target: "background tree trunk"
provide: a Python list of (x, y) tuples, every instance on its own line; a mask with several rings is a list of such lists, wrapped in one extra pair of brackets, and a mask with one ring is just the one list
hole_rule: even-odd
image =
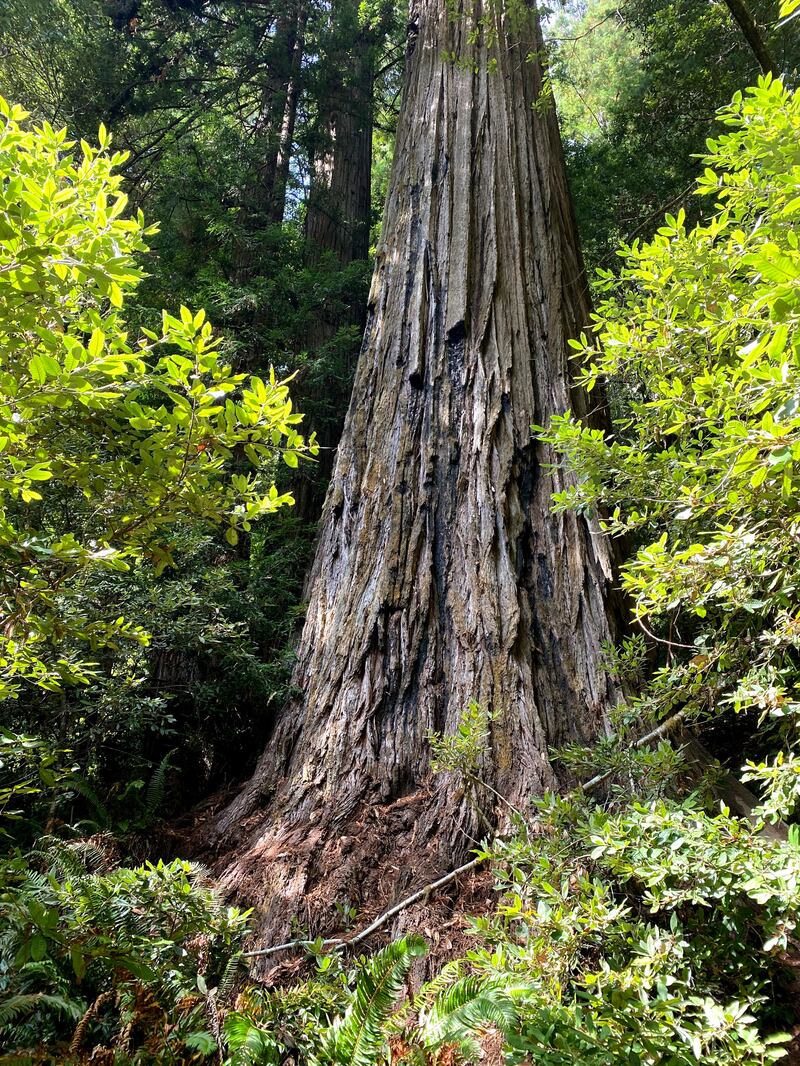
[[(331, 5), (327, 65), (327, 83), (318, 86), (318, 118), (312, 161), (312, 177), (305, 224), (305, 260), (311, 268), (346, 271), (353, 263), (368, 259), (371, 215), (371, 182), (374, 54), (383, 29), (359, 25), (359, 5), (352, 0), (339, 0)], [(318, 522), (333, 468), (335, 451), (340, 439), (364, 317), (366, 292), (363, 283), (350, 282), (350, 292), (332, 306), (323, 306), (309, 328), (305, 341), (316, 364), (310, 381), (301, 375), (296, 392), (299, 409), (328, 415), (311, 421), (321, 449), (316, 464), (299, 469), (292, 483), (296, 515), (310, 523)]]
[(740, 28), (759, 64), (763, 73), (770, 73), (775, 77), (779, 77), (780, 73), (770, 54), (769, 50), (760, 30), (749, 9), (745, 0), (724, 0), (734, 20)]
[(256, 935), (261, 942), (285, 932), (292, 914), (301, 913), (313, 930), (335, 926), (334, 901), (375, 907), (457, 861), (481, 831), (457, 781), (430, 775), (429, 732), (452, 732), (466, 703), (475, 698), (496, 713), (484, 774), (494, 787), (516, 804), (556, 783), (548, 746), (596, 734), (618, 696), (601, 666), (601, 643), (614, 635), (610, 598), (612, 569), (609, 545), (589, 518), (551, 514), (551, 493), (565, 482), (548, 449), (532, 441), (530, 426), (571, 407), (586, 417), (589, 398), (571, 386), (566, 341), (588, 321), (588, 294), (570, 207), (553, 102), (543, 97), (539, 31), (533, 8), (469, 5), (456, 16), (446, 0), (421, 0), (409, 21), (409, 57), (393, 172), (353, 394), (325, 508), (294, 680), (299, 695), (286, 709), (251, 782), (216, 822), (224, 884), (258, 906)]
[[(373, 110), (373, 63), (375, 40), (367, 28), (358, 27), (358, 4), (350, 0), (339, 0), (331, 10), (333, 44), (328, 57), (330, 82), (321, 89), (311, 185), (306, 216), (306, 258), (309, 263), (316, 263), (326, 253), (332, 253), (341, 267), (357, 259), (366, 259), (369, 251), (371, 158)], [(343, 38), (343, 28), (350, 24), (356, 29), (355, 37)]]
[(273, 185), (270, 221), (277, 225), (283, 221), (286, 208), (286, 197), (290, 166), (294, 144), (294, 137), (301, 86), (303, 53), (305, 46), (305, 36), (308, 13), (305, 3), (301, 3), (297, 15), (297, 22), (293, 45), (289, 81), (287, 87), (285, 104), (275, 165), (275, 177)]
[(242, 235), (235, 251), (233, 267), (234, 281), (246, 283), (258, 268), (258, 244), (252, 241), (266, 226), (280, 224), (284, 216), (286, 191), (298, 101), (307, 14), (304, 3), (299, 3), (297, 8), (277, 20), (273, 45), (270, 55), (270, 76), (262, 94), (262, 104), (253, 136), (263, 144), (263, 155), (253, 180), (243, 189), (240, 216)]

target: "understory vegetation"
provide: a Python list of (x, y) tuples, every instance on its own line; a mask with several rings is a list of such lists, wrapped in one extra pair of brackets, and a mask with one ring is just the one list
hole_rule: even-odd
[[(468, 947), (442, 963), (431, 934), (346, 942), (371, 920), (343, 899), (334, 944), (299, 923), (278, 981), (260, 981), (248, 936), (253, 911), (222, 898), (208, 869), (179, 857), (193, 804), (248, 772), (291, 688), (292, 639), (303, 614), (304, 576), (358, 346), (369, 259), (303, 245), (329, 98), (351, 84), (346, 50), (356, 30), (375, 72), (372, 238), (386, 181), (405, 25), (389, 5), (362, 4), (358, 14), (303, 6), (302, 32), (311, 42), (279, 217), (253, 192), (276, 127), (267, 121), (278, 51), (286, 61), (286, 12), (263, 58), (256, 7), (220, 4), (214, 40), (202, 47), (194, 23), (203, 4), (168, 3), (148, 22), (146, 5), (105, 4), (98, 60), (81, 46), (95, 4), (41, 3), (0, 13), (2, 79), (34, 114), (0, 97), (0, 917), (0, 1062), (339, 1066), (574, 1063), (754, 1066), (798, 1055), (800, 947), (800, 91), (792, 87), (800, 0), (786, 0), (768, 40), (788, 74), (755, 76), (737, 34), (723, 77), (709, 79), (722, 57), (709, 55), (724, 5), (638, 3), (569, 5), (549, 18), (552, 90), (564, 103), (567, 158), (597, 302), (590, 327), (570, 344), (576, 378), (592, 395), (609, 394), (613, 426), (593, 429), (568, 412), (530, 431), (544, 454), (571, 474), (553, 509), (595, 515), (618, 547), (630, 626), (606, 652), (607, 670), (625, 694), (598, 739), (551, 753), (567, 786), (513, 807), (482, 776), (494, 708), (470, 704), (455, 735), (431, 735), (432, 773), (449, 775), (492, 830), (474, 848), (472, 870), (491, 870), (490, 903), (475, 916), (458, 916)], [(672, 78), (664, 37), (677, 25), (680, 40), (702, 41), (678, 86), (686, 112), (658, 96)], [(581, 42), (596, 22), (612, 44), (610, 68), (599, 71)], [(130, 76), (127, 98), (107, 75), (114, 62)], [(77, 72), (85, 67), (93, 105), (82, 99)], [(289, 71), (281, 94), (281, 117), (292, 91)], [(654, 96), (668, 117), (653, 121)]]

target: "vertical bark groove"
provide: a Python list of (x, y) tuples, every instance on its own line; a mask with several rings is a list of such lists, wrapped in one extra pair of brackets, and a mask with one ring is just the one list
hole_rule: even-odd
[(236, 855), (224, 863), (224, 883), (260, 903), (258, 938), (277, 935), (301, 906), (321, 915), (337, 892), (359, 905), (375, 893), (384, 898), (463, 856), (478, 828), (457, 781), (429, 775), (429, 732), (454, 730), (463, 707), (474, 698), (496, 711), (484, 774), (492, 785), (516, 804), (555, 783), (548, 746), (596, 733), (617, 696), (602, 668), (601, 643), (614, 635), (609, 602), (613, 571), (608, 545), (588, 518), (550, 513), (551, 495), (564, 478), (546, 447), (532, 442), (530, 426), (570, 407), (585, 415), (588, 400), (570, 381), (566, 341), (588, 318), (586, 287), (565, 181), (557, 122), (551, 106), (541, 107), (540, 35), (532, 8), (474, 7), (455, 16), (444, 0), (422, 0), (411, 18), (419, 30), (408, 66), (392, 177), (353, 395), (326, 503), (294, 679), (299, 696), (286, 708), (252, 781), (216, 824), (218, 839)]

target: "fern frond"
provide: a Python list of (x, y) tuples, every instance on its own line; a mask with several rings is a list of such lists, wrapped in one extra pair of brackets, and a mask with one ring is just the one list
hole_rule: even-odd
[(439, 972), (429, 981), (424, 984), (416, 994), (414, 998), (414, 1007), (418, 1012), (431, 1003), (441, 994), (451, 988), (458, 980), (464, 976), (465, 960), (455, 959), (445, 964)]
[(164, 798), (166, 778), (167, 773), (172, 767), (170, 760), (176, 749), (173, 749), (164, 756), (152, 774), (145, 793), (145, 807), (148, 815), (153, 818), (160, 808)]
[[(113, 854), (109, 854), (110, 847), (106, 851), (93, 840), (87, 839), (80, 839), (71, 842), (69, 846), (72, 853), (78, 855), (83, 863), (85, 870), (90, 873), (108, 873), (113, 867)], [(106, 834), (98, 838), (104, 842), (109, 842), (109, 835)]]
[(95, 824), (104, 827), (108, 826), (111, 820), (107, 808), (89, 783), (78, 774), (73, 773), (64, 779), (64, 786), (71, 788), (82, 796), (88, 801), (94, 812), (96, 820)]
[(230, 957), (226, 965), (218, 986), (218, 996), (220, 1001), (224, 1001), (231, 995), (235, 988), (238, 979), (240, 975), (247, 972), (246, 960), (241, 952), (237, 952)]
[(243, 1014), (232, 1012), (224, 1020), (223, 1031), (231, 1056), (230, 1062), (235, 1066), (255, 1066), (255, 1064), (277, 1064), (280, 1057), (278, 1047), (272, 1035), (259, 1027)]
[(455, 1044), (469, 1057), (476, 1055), (479, 1049), (473, 1037), (491, 1023), (504, 1033), (511, 1031), (517, 1020), (517, 1011), (504, 983), (470, 975), (460, 979), (438, 993), (429, 1006), (420, 1011), (418, 1037), (427, 1049), (435, 1050), (446, 1044)]
[(424, 955), (428, 948), (420, 937), (408, 937), (390, 944), (362, 964), (351, 1003), (344, 1015), (335, 1021), (323, 1038), (322, 1048), (325, 1060), (338, 1066), (373, 1066), (386, 1041), (386, 1026), (403, 987), (404, 980), (415, 958)]
[(10, 996), (0, 1003), (0, 1030), (12, 1023), (22, 1016), (30, 1013), (40, 1007), (44, 1007), (66, 1016), (69, 1020), (76, 1021), (82, 1016), (83, 1010), (81, 1005), (62, 996), (42, 993), (26, 993)]

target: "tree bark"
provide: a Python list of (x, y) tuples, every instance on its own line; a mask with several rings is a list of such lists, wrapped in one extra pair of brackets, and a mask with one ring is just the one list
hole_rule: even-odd
[(289, 172), (294, 142), (294, 135), (301, 84), (301, 74), (307, 17), (307, 7), (301, 3), (298, 13), (296, 31), (294, 37), (289, 81), (287, 86), (284, 112), (275, 164), (275, 177), (273, 185), (270, 219), (274, 224), (280, 224), (284, 219)]
[[(330, 57), (333, 83), (326, 87), (326, 97), (319, 101), (318, 139), (312, 163), (312, 180), (306, 216), (306, 258), (313, 265), (327, 252), (333, 253), (340, 265), (345, 266), (355, 260), (367, 258), (369, 249), (373, 68), (374, 39), (367, 29), (359, 29), (354, 40), (339, 43), (339, 54)], [(346, 0), (343, 6), (354, 7), (352, 0)]]
[(409, 56), (393, 171), (352, 398), (323, 515), (294, 680), (298, 697), (286, 707), (252, 780), (215, 824), (223, 885), (257, 906), (256, 937), (261, 944), (283, 934), (299, 912), (314, 930), (335, 927), (334, 901), (375, 908), (460, 861), (483, 830), (457, 779), (430, 775), (430, 731), (454, 732), (462, 710), (473, 698), (495, 712), (483, 773), (491, 786), (518, 806), (557, 782), (548, 747), (597, 734), (619, 695), (602, 667), (602, 643), (615, 635), (610, 546), (587, 516), (551, 514), (551, 494), (568, 480), (548, 448), (533, 440), (530, 427), (570, 408), (587, 417), (590, 398), (571, 384), (566, 342), (588, 322), (589, 305), (553, 106), (542, 99), (541, 39), (534, 8), (464, 3), (457, 14), (446, 0), (419, 0), (409, 20)]
[(254, 128), (255, 139), (262, 145), (262, 154), (254, 175), (242, 189), (239, 222), (242, 231), (234, 254), (233, 279), (240, 284), (246, 283), (258, 269), (258, 237), (265, 228), (282, 222), (285, 210), (285, 197), (298, 103), (307, 14), (305, 3), (299, 3), (296, 8), (278, 19), (270, 53), (269, 76), (262, 92), (261, 106)]

